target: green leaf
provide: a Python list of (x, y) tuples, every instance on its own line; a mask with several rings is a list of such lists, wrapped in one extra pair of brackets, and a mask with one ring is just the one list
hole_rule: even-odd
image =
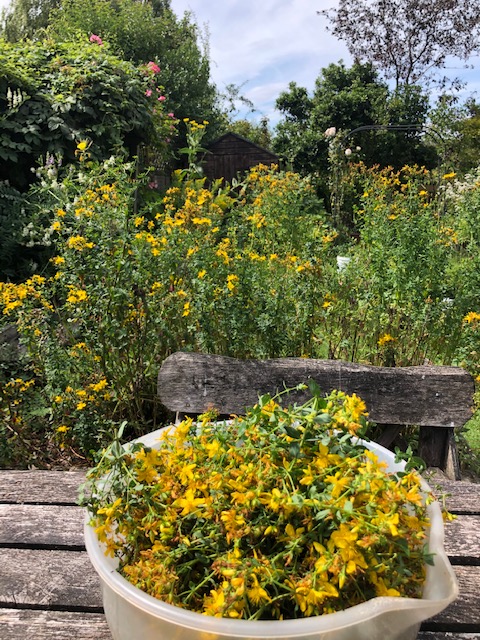
[(301, 450), (298, 442), (294, 442), (289, 445), (289, 451), (290, 455), (294, 458), (297, 458), (299, 455)]
[(317, 397), (320, 398), (323, 396), (323, 392), (318, 384), (314, 379), (310, 378), (308, 381), (308, 386), (309, 390), (313, 397)]
[(300, 438), (302, 434), (301, 433), (300, 431), (288, 425), (284, 425), (284, 429), (288, 436), (296, 439)]

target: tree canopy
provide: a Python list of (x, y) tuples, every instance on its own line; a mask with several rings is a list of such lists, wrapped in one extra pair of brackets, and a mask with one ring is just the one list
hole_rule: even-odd
[(2, 12), (3, 26), (0, 33), (7, 41), (14, 42), (28, 38), (34, 38), (48, 26), (50, 14), (52, 10), (60, 5), (60, 0), (12, 0), (8, 8)]
[[(284, 117), (276, 127), (275, 150), (290, 162), (295, 170), (305, 173), (315, 173), (326, 171), (328, 166), (328, 143), (324, 132), (332, 127), (346, 134), (360, 127), (373, 127), (379, 125), (425, 123), (428, 110), (428, 97), (417, 87), (401, 87), (394, 91), (390, 90), (386, 82), (381, 79), (372, 64), (354, 64), (350, 69), (341, 62), (322, 69), (316, 81), (313, 95), (309, 95), (307, 89), (290, 82), (288, 90), (279, 95), (276, 105)], [(405, 145), (405, 140), (390, 132), (380, 135), (367, 131), (349, 139), (349, 145), (361, 146), (359, 157), (368, 163), (391, 164), (398, 167), (409, 161), (426, 162), (428, 153), (415, 132), (410, 133), (409, 145)]]
[(472, 0), (338, 0), (338, 7), (318, 12), (329, 19), (332, 33), (345, 43), (355, 62), (371, 63), (388, 79), (393, 79), (397, 85), (412, 85), (432, 79), (436, 72), (445, 67), (447, 58), (452, 57), (465, 61), (480, 50), (480, 3)]
[(134, 0), (63, 0), (61, 8), (51, 13), (49, 32), (56, 40), (73, 39), (80, 33), (86, 36), (95, 34), (104, 39), (121, 58), (139, 64), (154, 61), (161, 69), (161, 81), (165, 89), (168, 107), (181, 120), (186, 117), (202, 121), (206, 119), (214, 126), (218, 118), (216, 86), (210, 81), (210, 67), (208, 45), (204, 35), (188, 13), (181, 18), (177, 17), (170, 8), (170, 3), (165, 1), (147, 2), (138, 2)]

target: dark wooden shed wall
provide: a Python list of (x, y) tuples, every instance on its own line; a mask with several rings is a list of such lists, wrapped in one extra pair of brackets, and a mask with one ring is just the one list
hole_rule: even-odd
[(208, 151), (201, 162), (206, 176), (208, 180), (212, 181), (218, 178), (225, 178), (225, 180), (230, 181), (240, 173), (247, 171), (254, 166), (261, 163), (268, 165), (273, 163), (278, 164), (278, 157), (271, 152), (233, 133), (227, 133), (209, 146)]

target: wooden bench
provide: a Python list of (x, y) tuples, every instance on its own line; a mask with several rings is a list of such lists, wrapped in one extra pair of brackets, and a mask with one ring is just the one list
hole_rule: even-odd
[[(453, 429), (463, 426), (472, 415), (474, 380), (465, 370), (455, 367), (429, 366), (390, 368), (361, 365), (341, 361), (294, 358), (263, 360), (239, 360), (223, 356), (177, 352), (168, 357), (162, 364), (158, 378), (158, 395), (162, 403), (173, 412), (196, 415), (214, 406), (222, 414), (240, 414), (258, 401), (259, 394), (273, 394), (313, 379), (326, 394), (335, 389), (359, 395), (366, 403), (370, 420), (384, 427), (377, 441), (388, 448), (406, 425), (417, 425), (419, 429), (418, 454), (428, 466), (443, 469), (451, 479), (461, 479)], [(309, 397), (309, 390), (292, 394), (291, 400), (302, 401)]]
[[(83, 536), (84, 511), (76, 505), (78, 487), (84, 480), (84, 471), (5, 471), (0, 472), (0, 640), (69, 640), (72, 636), (79, 640), (112, 640), (103, 614), (100, 584), (85, 551)], [(306, 380), (308, 371), (323, 389), (338, 388), (361, 395), (369, 405), (372, 419), (387, 425), (408, 423), (413, 415), (423, 430), (439, 432), (439, 438), (422, 438), (428, 451), (442, 461), (445, 468), (454, 463), (453, 430), (468, 418), (473, 384), (470, 377), (460, 370), (448, 368), (414, 368), (403, 371), (366, 368), (336, 362), (320, 364), (304, 360), (276, 360), (269, 364), (258, 362), (242, 363), (236, 360), (191, 354), (175, 354), (166, 360), (159, 373), (159, 395), (173, 411), (199, 413), (213, 403), (226, 413), (237, 413), (257, 399), (257, 392), (271, 392)], [(430, 480), (431, 486), (448, 493), (447, 508), (459, 517), (446, 525), (446, 549), (460, 584), (460, 598), (444, 611), (422, 625), (418, 640), (480, 640), (480, 484), (449, 480), (443, 472), (438, 472), (438, 479)], [(387, 400), (394, 394), (399, 402), (390, 408)], [(391, 437), (399, 427), (386, 427), (385, 432)]]

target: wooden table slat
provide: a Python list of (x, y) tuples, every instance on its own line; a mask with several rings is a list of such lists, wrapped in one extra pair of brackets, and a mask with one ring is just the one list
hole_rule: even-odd
[(59, 608), (74, 610), (87, 610), (100, 612), (102, 608), (102, 600), (100, 583), (86, 552), (60, 550), (0, 549), (0, 565), (2, 569), (0, 576), (0, 604), (12, 606), (41, 606), (45, 608)]
[(427, 631), (420, 631), (417, 637), (417, 640), (480, 640), (480, 633), (459, 633), (455, 632)]
[(34, 610), (10, 609), (0, 608), (0, 638), (7, 640), (65, 640), (73, 638), (77, 640), (112, 640), (111, 634), (103, 614), (89, 614), (74, 612), (40, 611)]
[[(25, 638), (37, 640), (64, 640), (72, 638), (76, 640), (113, 640), (105, 619), (102, 614), (88, 614), (72, 612), (40, 611), (13, 609), (0, 609), (0, 639), (11, 640), (25, 640)], [(464, 633), (433, 631), (420, 631), (417, 640), (480, 640), (480, 633)]]
[[(0, 618), (0, 640), (23, 640), (28, 637), (37, 640), (69, 640), (72, 636), (79, 640), (112, 640), (102, 610), (102, 598), (99, 580), (84, 550), (83, 532), (84, 510), (76, 505), (78, 487), (84, 479), (85, 471), (79, 470), (71, 472), (33, 471), (0, 471)], [(480, 640), (480, 485), (467, 482), (450, 482), (439, 474), (428, 482), (436, 491), (449, 493), (445, 503), (451, 511), (459, 514), (456, 520), (445, 524), (445, 548), (454, 565), (460, 588), (460, 598), (444, 611), (422, 625), (418, 640)]]
[(86, 470), (65, 471), (52, 471), (34, 470), (30, 471), (16, 470), (1, 470), (0, 475), (0, 503), (7, 503), (12, 502), (16, 503), (45, 504), (77, 504), (79, 486), (84, 482)]
[(472, 516), (458, 515), (455, 520), (445, 523), (445, 540), (444, 544), (445, 550), (451, 561), (457, 563), (480, 564), (479, 554), (480, 536), (480, 516)]
[(57, 547), (84, 548), (83, 526), (85, 517), (85, 509), (76, 506), (42, 505), (10, 505), (0, 504), (0, 545), (34, 546), (39, 545)]
[(446, 609), (438, 614), (428, 622), (440, 625), (459, 625), (476, 627), (476, 631), (480, 632), (480, 566), (471, 567), (461, 566), (453, 566), (459, 585), (460, 597), (446, 608)]
[(463, 481), (452, 481), (433, 476), (434, 479), (427, 477), (427, 481), (435, 494), (440, 498), (444, 493), (446, 506), (452, 513), (475, 514), (480, 515), (480, 486), (478, 483)]
[[(94, 611), (102, 608), (101, 591), (98, 579), (85, 552), (33, 550), (27, 549), (0, 549), (0, 564), (2, 571), (0, 578), (0, 602), (5, 605), (21, 604), (31, 606), (38, 605), (75, 610), (80, 608)], [(455, 566), (454, 569), (459, 582), (461, 597), (433, 619), (435, 623), (446, 625), (458, 624), (476, 626), (480, 629), (480, 567)]]

